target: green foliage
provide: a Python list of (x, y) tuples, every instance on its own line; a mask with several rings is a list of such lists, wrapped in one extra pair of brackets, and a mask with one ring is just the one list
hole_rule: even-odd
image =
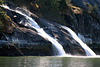
[(68, 7), (66, 3), (66, 0), (62, 0), (59, 2), (60, 6), (61, 11), (62, 10), (66, 10)]
[(2, 30), (4, 26), (2, 22), (3, 21), (2, 17), (3, 18), (2, 16), (4, 12), (3, 13), (2, 9), (0, 9), (0, 32)]
[(11, 25), (10, 21), (11, 21), (10, 17), (6, 15), (6, 14), (2, 9), (1, 7), (0, 10), (0, 32), (6, 32), (10, 27), (11, 29)]
[(58, 4), (57, 0), (42, 0), (40, 1), (39, 2), (40, 8), (40, 12), (43, 12), (41, 13), (46, 14), (50, 16), (51, 17), (53, 17), (54, 14), (54, 16), (59, 14), (59, 10), (58, 6), (57, 8)]
[(71, 5), (70, 0), (61, 0), (60, 2), (59, 0), (60, 8), (59, 6), (60, 11), (64, 14), (70, 15), (72, 11), (71, 12), (71, 7), (72, 3)]
[[(62, 11), (61, 10), (66, 8), (64, 8), (63, 3), (66, 5), (66, 1), (63, 2), (63, 0), (28, 0), (28, 1), (27, 0), (18, 0), (16, 1), (16, 0), (8, 0), (13, 2), (21, 7), (25, 6), (28, 9), (32, 12), (38, 15), (39, 17), (42, 17), (49, 20), (51, 20), (54, 21), (64, 25), (65, 21), (64, 21), (64, 16), (62, 16)], [(62, 1), (63, 3), (62, 4), (60, 4), (60, 1)], [(23, 2), (24, 2), (24, 3)], [(66, 7), (66, 6), (65, 6)], [(62, 7), (62, 8), (61, 8)], [(64, 11), (64, 10), (63, 10)], [(61, 22), (61, 23), (60, 22)], [(63, 22), (63, 23), (62, 23)]]
[(0, 4), (3, 4), (4, 0), (0, 0)]
[(4, 26), (0, 20), (0, 30), (2, 30)]
[(97, 4), (96, 4), (93, 6), (88, 3), (86, 3), (86, 4), (88, 8), (88, 13), (92, 13), (96, 14), (96, 12), (98, 9)]
[[(47, 19), (52, 20), (61, 24), (64, 24), (65, 20), (64, 22), (64, 18), (65, 17), (61, 16), (61, 12), (59, 8), (60, 8), (61, 4), (60, 6), (60, 1), (62, 0), (40, 0), (38, 3), (40, 7), (39, 11), (42, 15), (42, 17), (45, 17)], [(59, 23), (62, 22), (64, 23)]]
[(99, 10), (97, 5), (96, 3), (93, 7), (93, 8), (92, 12), (96, 14), (97, 14), (98, 9)]
[(0, 19), (1, 21), (6, 20), (7, 21), (11, 21), (10, 17), (8, 16), (7, 15), (2, 9), (1, 7), (0, 10)]
[(71, 4), (70, 0), (66, 0), (67, 5), (68, 4)]
[[(71, 5), (70, 0), (27, 0), (29, 1), (25, 0), (8, 0), (13, 2), (21, 7), (23, 7), (24, 6), (32, 12), (36, 14), (40, 17), (46, 18), (46, 19), (57, 22), (61, 24), (65, 25), (64, 15), (62, 15), (68, 13), (70, 16), (71, 12), (70, 14), (71, 11), (71, 8), (69, 8), (68, 4), (69, 5), (70, 3)], [(70, 9), (70, 11), (68, 11), (69, 9)]]
[(94, 6), (93, 6), (87, 3), (86, 4), (88, 7), (87, 13), (89, 13), (92, 17), (96, 19), (96, 20), (100, 25), (100, 21), (98, 15), (99, 8), (98, 7), (96, 3)]
[(88, 8), (88, 13), (91, 13), (93, 9), (92, 5), (91, 5), (88, 3), (86, 3), (86, 4)]

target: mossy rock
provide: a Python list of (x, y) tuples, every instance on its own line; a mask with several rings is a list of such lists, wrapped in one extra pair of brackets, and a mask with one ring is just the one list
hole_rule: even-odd
[(4, 2), (4, 0), (0, 0), (0, 4), (3, 4)]
[(8, 16), (7, 15), (3, 10), (4, 9), (0, 8), (0, 33), (4, 32), (8, 33), (6, 32), (11, 32), (13, 30), (10, 17)]
[[(65, 20), (64, 20), (64, 17), (59, 9), (59, 1), (61, 1), (61, 0), (28, 0), (28, 1), (27, 0), (7, 0), (13, 2), (15, 4), (21, 7), (26, 7), (28, 10), (30, 10), (32, 13), (34, 13), (39, 16), (39, 17), (44, 18), (50, 21), (53, 21), (63, 25), (65, 25)], [(23, 3), (24, 2), (24, 3)], [(23, 3), (23, 4), (22, 3)]]

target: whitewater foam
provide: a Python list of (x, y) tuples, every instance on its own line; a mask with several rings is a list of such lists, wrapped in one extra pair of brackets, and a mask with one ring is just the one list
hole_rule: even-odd
[(69, 28), (65, 26), (60, 26), (63, 28), (68, 31), (71, 35), (82, 47), (85, 51), (87, 56), (96, 56), (96, 54), (84, 43), (82, 41), (76, 34), (76, 33)]
[[(57, 49), (59, 54), (57, 55), (63, 55), (61, 56), (66, 55), (66, 53), (63, 48), (61, 44), (57, 42), (54, 38), (50, 36), (41, 28), (40, 27), (34, 20), (35, 19), (33, 19), (27, 15), (21, 12), (22, 11), (14, 10), (10, 9), (8, 6), (4, 5), (0, 5), (0, 6), (5, 8), (11, 11), (13, 11), (22, 15), (27, 18), (28, 21), (25, 25), (25, 26), (30, 27), (36, 29), (39, 35), (49, 40)], [(22, 23), (22, 22), (23, 21), (19, 22)]]
[[(30, 27), (36, 29), (39, 35), (49, 40), (57, 49), (59, 53), (59, 56), (68, 56), (64, 50), (61, 44), (57, 42), (54, 38), (50, 36), (41, 28), (40, 27), (34, 20), (35, 19), (33, 19), (27, 15), (21, 12), (22, 11), (14, 10), (10, 9), (8, 6), (4, 5), (0, 5), (0, 6), (5, 8), (11, 11), (13, 11), (22, 15), (27, 18), (28, 21), (25, 25), (25, 26)], [(73, 32), (70, 28), (63, 26), (61, 27), (68, 31), (71, 35), (82, 47), (85, 51), (87, 56), (96, 56), (96, 55), (86, 44), (81, 41), (75, 33), (76, 32)], [(20, 23), (22, 23), (21, 21)]]

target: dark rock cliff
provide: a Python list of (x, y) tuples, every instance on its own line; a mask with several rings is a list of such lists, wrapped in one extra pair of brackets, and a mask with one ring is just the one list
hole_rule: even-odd
[[(22, 1), (20, 3), (15, 0), (6, 0), (7, 5), (12, 9), (14, 9), (18, 6), (22, 7), (25, 9), (25, 5), (27, 5), (26, 8), (30, 10), (30, 11), (34, 13), (34, 14), (29, 15), (40, 25), (41, 29), (42, 28), (51, 36), (57, 40), (60, 44), (62, 44), (66, 52), (66, 53), (70, 53), (74, 55), (80, 55), (78, 54), (85, 55), (84, 51), (79, 45), (71, 36), (70, 34), (59, 25), (60, 24), (66, 25), (67, 26), (76, 32), (79, 37), (93, 49), (98, 54), (100, 46), (100, 26), (100, 17), (99, 19), (100, 13), (100, 1), (98, 0), (84, 0), (86, 1), (80, 0), (71, 0), (65, 3), (68, 6), (61, 8), (59, 7), (55, 7), (51, 9), (48, 9), (52, 7), (52, 4), (49, 8), (48, 4), (43, 4), (48, 2), (49, 1), (43, 0), (42, 4), (41, 2), (35, 2), (31, 4), (30, 2), (25, 0), (25, 3), (21, 5)], [(57, 55), (53, 52), (52, 45), (47, 39), (46, 39), (40, 36), (35, 29), (34, 29), (27, 27), (24, 26), (25, 22), (27, 22), (23, 16), (12, 11), (10, 11), (6, 9), (4, 9), (9, 17), (11, 18), (12, 22), (11, 21), (13, 28), (13, 32), (9, 33), (4, 33), (6, 32), (0, 33), (0, 44), (1, 42), (0, 49), (0, 55), (7, 55), (11, 56), (24, 55)], [(21, 24), (18, 23), (22, 20), (24, 19), (23, 23)], [(22, 9), (20, 10), (24, 12), (25, 12), (25, 10)], [(60, 4), (62, 1), (66, 1), (65, 0), (61, 0)], [(28, 12), (26, 11), (26, 15)], [(39, 8), (37, 7), (38, 5), (39, 7)], [(38, 4), (37, 6), (35, 5)], [(54, 9), (53, 11), (51, 10)], [(61, 3), (60, 5), (62, 5)], [(42, 5), (43, 7), (41, 7)], [(44, 9), (42, 8), (46, 8)], [(63, 9), (65, 8), (65, 10)], [(44, 10), (44, 12), (42, 11)], [(46, 11), (47, 9), (47, 13)], [(56, 21), (57, 23), (55, 23)], [(58, 22), (59, 24), (57, 24)], [(67, 10), (66, 8), (67, 7)], [(48, 12), (49, 11), (51, 12)], [(39, 16), (36, 16), (37, 15)], [(58, 19), (60, 20), (57, 20)]]
[(93, 45), (94, 47), (96, 42), (99, 46), (100, 40), (100, 34), (99, 36), (100, 32), (100, 17), (99, 19), (100, 15), (100, 4), (99, 6), (100, 2), (99, 0), (83, 0), (85, 1), (81, 0), (76, 0), (78, 1), (74, 0), (71, 0), (71, 3), (75, 6), (81, 8), (83, 12), (80, 14), (71, 14), (70, 16), (66, 15), (65, 14), (66, 25), (72, 29), (78, 34), (80, 35), (78, 36), (84, 36), (83, 41), (85, 42), (88, 40), (86, 39), (91, 39), (90, 42), (86, 43), (89, 44), (93, 43), (92, 47)]
[[(94, 43), (99, 43), (100, 41), (100, 34), (99, 36), (100, 31), (99, 33), (100, 27), (100, 17), (99, 19), (100, 13), (100, 1), (98, 0), (76, 0), (78, 1), (74, 0), (56, 0), (52, 1), (54, 0), (49, 1), (45, 0), (41, 1), (36, 0), (38, 1), (33, 0), (35, 1), (18, 0), (17, 1), (15, 0), (6, 0), (6, 1), (9, 7), (10, 6), (12, 8), (16, 7), (17, 5), (25, 9), (25, 7), (29, 10), (37, 15), (42, 18), (44, 18), (51, 21), (54, 21), (60, 24), (68, 26), (70, 28), (76, 32), (78, 36), (79, 34), (79, 36), (84, 38), (80, 38), (84, 40), (83, 41), (89, 44)], [(22, 4), (23, 1), (26, 3)]]
[[(26, 21), (27, 23), (27, 18), (26, 18), (23, 16), (15, 12), (7, 10), (6, 8), (5, 10), (6, 12), (12, 20), (12, 22), (11, 22), (13, 26), (13, 33), (10, 34), (2, 33), (2, 36), (0, 42), (1, 46), (0, 47), (1, 48), (0, 55), (16, 56), (21, 55), (47, 55), (51, 56), (49, 55), (55, 55), (59, 54), (57, 53), (58, 51), (56, 49), (55, 46), (53, 49), (51, 42), (48, 41), (48, 39), (46, 39), (40, 36), (36, 30), (32, 28), (25, 26)], [(45, 31), (46, 32), (51, 36), (57, 40), (64, 48), (66, 52), (67, 53), (75, 55), (85, 55), (84, 51), (79, 44), (79, 43), (76, 42), (67, 31), (63, 29), (60, 25), (54, 22), (51, 22), (41, 18), (38, 18), (32, 14), (33, 15), (29, 15), (34, 18), (32, 19), (35, 19), (41, 28), (43, 28)], [(20, 24), (20, 21), (22, 21), (22, 24)], [(17, 17), (14, 17), (15, 16)], [(56, 52), (53, 52), (56, 51)]]

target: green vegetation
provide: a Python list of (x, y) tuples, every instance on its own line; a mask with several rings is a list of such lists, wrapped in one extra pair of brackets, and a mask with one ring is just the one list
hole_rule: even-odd
[[(29, 1), (25, 0), (16, 0), (18, 1), (14, 0), (8, 0), (14, 2), (16, 4), (21, 7), (25, 7), (30, 10), (30, 11), (34, 13), (40, 17), (47, 19), (51, 21), (54, 21), (59, 23), (63, 25), (65, 25), (64, 14), (69, 14), (70, 15), (72, 11), (71, 12), (71, 8), (70, 8), (69, 7), (68, 4), (70, 4), (70, 0), (27, 0)], [(69, 12), (69, 8), (70, 9), (70, 10)]]
[(4, 0), (0, 0), (0, 4), (3, 4), (4, 2)]
[(33, 13), (42, 18), (44, 18), (48, 20), (56, 22), (63, 25), (66, 25), (65, 18), (64, 20), (64, 15), (68, 15), (69, 16), (73, 14), (82, 14), (83, 12), (84, 11), (80, 8), (72, 5), (70, 1), (71, 0), (27, 0), (29, 1), (25, 0), (8, 0), (14, 2), (14, 4), (16, 4), (21, 7), (23, 7), (21, 8), (25, 7)]
[(68, 7), (66, 0), (61, 0), (59, 3), (59, 5), (60, 11), (65, 12), (67, 12), (65, 11), (69, 8)]
[[(63, 25), (66, 25), (65, 18), (64, 20), (64, 15), (69, 15), (70, 16), (72, 14), (81, 14), (82, 12), (82, 10), (78, 7), (72, 5), (70, 1), (71, 0), (7, 0), (10, 1), (19, 6), (23, 8), (24, 7), (25, 7), (33, 13), (34, 13), (39, 16), (39, 17), (44, 18), (48, 20), (56, 22)], [(1, 0), (0, 2), (2, 3), (4, 2), (1, 2), (5, 0)]]
[[(33, 13), (42, 18), (44, 18), (51, 21), (54, 21), (60, 24), (65, 25), (66, 23), (64, 17), (64, 15), (68, 15), (69, 16), (73, 14), (82, 14), (84, 10), (81, 9), (81, 8), (74, 6), (72, 5), (74, 4), (71, 4), (70, 0), (7, 0), (10, 1), (19, 6), (23, 8), (24, 7), (25, 7)], [(85, 11), (89, 13), (89, 14), (94, 13), (92, 14), (97, 14), (96, 10), (98, 9), (96, 4), (93, 6), (92, 6), (88, 3), (86, 3), (86, 4), (88, 8), (89, 9)], [(0, 0), (1, 5), (2, 4), (4, 0)]]
[(98, 15), (98, 11), (99, 9), (96, 3), (94, 6), (93, 6), (88, 3), (86, 3), (86, 4), (88, 8), (88, 10), (86, 12), (94, 18), (95, 18), (98, 23), (100, 24), (100, 21)]
[[(41, 13), (42, 17), (43, 17), (49, 20), (52, 20), (59, 23), (61, 22), (64, 22), (63, 16), (61, 16), (61, 11), (60, 13), (59, 6), (60, 8), (59, 0), (42, 0), (38, 2), (39, 6), (40, 6), (39, 11)], [(63, 24), (65, 23), (61, 23)]]
[(93, 8), (92, 5), (91, 5), (88, 3), (86, 3), (86, 4), (88, 8), (88, 13), (92, 13)]
[(11, 22), (10, 24), (11, 20), (9, 16), (7, 16), (7, 15), (2, 9), (1, 7), (0, 10), (0, 33), (3, 32), (10, 32), (8, 31), (12, 29)]
[(82, 10), (78, 7), (73, 6), (70, 1), (71, 0), (40, 0), (36, 3), (39, 5), (38, 12), (41, 14), (39, 15), (47, 19), (52, 20), (59, 23), (60, 24), (65, 25), (66, 23), (64, 19), (64, 15), (78, 14), (81, 14), (82, 12)]
[(88, 3), (86, 3), (87, 7), (88, 7), (88, 11), (86, 12), (91, 13), (96, 13), (96, 10), (98, 10), (97, 4), (96, 4), (93, 6)]

